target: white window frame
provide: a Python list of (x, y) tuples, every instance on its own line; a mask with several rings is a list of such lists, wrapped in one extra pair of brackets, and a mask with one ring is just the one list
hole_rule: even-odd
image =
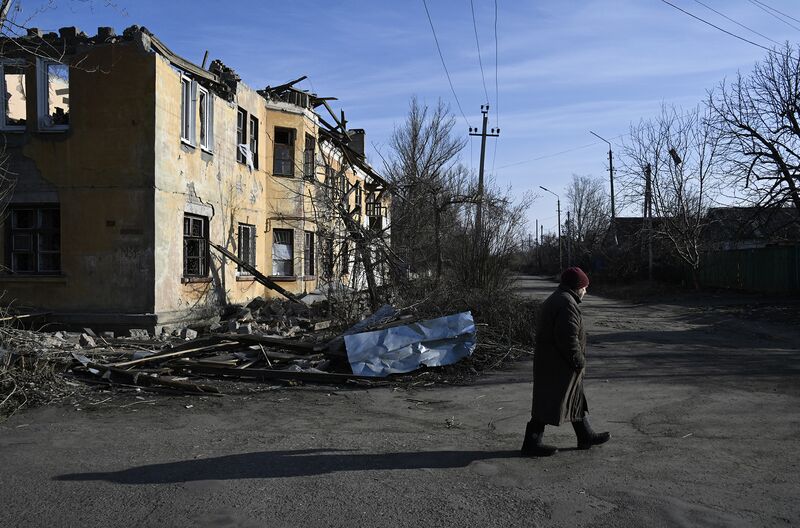
[(5, 70), (6, 66), (14, 66), (26, 68), (26, 61), (17, 59), (0, 60), (0, 94), (3, 94), (2, 103), (4, 106), (2, 109), (2, 117), (0, 117), (0, 130), (10, 132), (25, 131), (27, 127), (27, 122), (29, 122), (27, 108), (27, 71), (25, 72), (26, 86), (26, 111), (25, 113), (26, 125), (9, 125), (6, 120), (8, 116), (5, 106), (5, 95), (8, 91), (5, 80)]
[(193, 147), (195, 146), (195, 138), (197, 106), (197, 84), (188, 77), (182, 74), (181, 79), (181, 102), (180, 106), (181, 116), (181, 142)]
[(37, 117), (38, 127), (40, 131), (49, 131), (56, 132), (67, 131), (70, 124), (62, 125), (49, 124), (49, 88), (48, 69), (50, 65), (59, 65), (66, 66), (68, 74), (67, 85), (69, 88), (69, 66), (58, 61), (46, 59), (37, 58), (36, 68), (37, 70)]
[[(250, 265), (254, 268), (256, 267), (256, 238), (257, 238), (255, 225), (242, 223), (238, 223), (238, 236), (237, 257)], [(250, 263), (243, 253), (243, 249), (245, 245), (244, 236), (244, 231), (248, 232), (248, 237), (249, 243), (247, 247)], [(242, 276), (251, 276), (250, 272), (240, 267), (237, 267), (237, 275)]]
[[(213, 131), (214, 125), (214, 113), (213, 94), (205, 88), (201, 86), (197, 86), (197, 93), (198, 111), (204, 110), (201, 121), (200, 125), (205, 131), (205, 135), (204, 142), (201, 137), (200, 148), (209, 153), (213, 153), (214, 137)], [(205, 108), (200, 110), (201, 95), (205, 97), (201, 98), (205, 101)]]

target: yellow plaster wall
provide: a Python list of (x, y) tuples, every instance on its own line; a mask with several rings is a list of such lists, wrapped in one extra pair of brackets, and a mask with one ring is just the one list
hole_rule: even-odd
[[(256, 268), (266, 270), (268, 245), (266, 203), (267, 191), (264, 129), (266, 118), (263, 98), (243, 84), (239, 85), (236, 101), (231, 103), (213, 94), (214, 114), (213, 153), (183, 144), (180, 139), (181, 121), (181, 92), (180, 75), (164, 60), (158, 58), (156, 89), (156, 167), (155, 213), (156, 311), (164, 315), (158, 319), (165, 322), (184, 316), (187, 311), (210, 309), (217, 304), (227, 302), (244, 302), (256, 296), (267, 294), (264, 286), (252, 280), (237, 280), (236, 264), (223, 259), (212, 248), (210, 264), (211, 271), (208, 282), (183, 282), (183, 218), (187, 202), (194, 200), (188, 185), (193, 185), (197, 200), (211, 207), (210, 240), (237, 254), (238, 248), (238, 223), (256, 225)], [(259, 118), (259, 168), (253, 171), (236, 159), (236, 127), (238, 106)]]
[(19, 304), (66, 312), (102, 312), (147, 313), (153, 310), (153, 268), (152, 239), (153, 108), (154, 56), (139, 52), (131, 45), (94, 47), (70, 72), (70, 129), (66, 132), (38, 132), (36, 120), (36, 67), (30, 67), (27, 77), (28, 109), (28, 130), (14, 139), (21, 147), (8, 149), (13, 162), (31, 169), (19, 174), (16, 188), (19, 193), (45, 187), (58, 192), (61, 214), (61, 257), (62, 273), (60, 277), (14, 276), (0, 275), (0, 290), (7, 290), (7, 298), (17, 298)]

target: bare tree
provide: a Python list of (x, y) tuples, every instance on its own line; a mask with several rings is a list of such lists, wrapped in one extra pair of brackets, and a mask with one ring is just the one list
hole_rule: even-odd
[(468, 176), (466, 170), (458, 164), (459, 155), (465, 144), (465, 140), (455, 138), (452, 132), (456, 120), (441, 100), (433, 110), (412, 97), (406, 121), (394, 131), (390, 141), (392, 152), (390, 159), (385, 163), (385, 173), (396, 190), (392, 208), (393, 227), (392, 234), (394, 246), (412, 270), (423, 273), (435, 271), (437, 277), (441, 276), (443, 265), (442, 241), (443, 233), (456, 222), (457, 212), (452, 206), (474, 201), (468, 190)]
[(743, 197), (758, 206), (780, 206), (791, 204), (796, 208), (800, 208), (800, 92), (800, 49), (788, 44), (772, 51), (747, 75), (738, 74), (734, 82), (724, 82), (709, 96), (708, 103), (717, 129), (720, 134), (727, 171), (732, 179), (728, 183), (735, 193), (743, 193)]
[(572, 179), (566, 191), (567, 207), (572, 213), (571, 227), (569, 231), (572, 241), (577, 244), (579, 248), (588, 251), (598, 247), (602, 240), (608, 227), (610, 215), (610, 200), (605, 191), (604, 180), (586, 175), (573, 174)]
[(631, 127), (630, 140), (625, 144), (626, 168), (624, 174), (627, 189), (644, 189), (647, 175), (651, 177), (652, 205), (656, 219), (651, 227), (653, 235), (668, 241), (676, 256), (689, 265), (695, 277), (700, 265), (702, 249), (702, 232), (707, 222), (707, 209), (716, 196), (719, 165), (719, 138), (706, 113), (698, 108), (682, 114), (676, 108), (664, 105), (659, 116)]

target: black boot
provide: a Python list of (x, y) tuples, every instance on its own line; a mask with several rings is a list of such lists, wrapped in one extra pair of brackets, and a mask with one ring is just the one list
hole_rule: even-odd
[(536, 420), (532, 420), (527, 423), (523, 445), (521, 449), (522, 456), (533, 457), (550, 456), (554, 454), (559, 450), (555, 447), (542, 444), (543, 433), (545, 424)]
[(596, 433), (592, 430), (587, 416), (584, 416), (582, 420), (573, 421), (572, 424), (576, 434), (578, 443), (577, 447), (582, 450), (589, 449), (594, 445), (598, 445), (607, 442), (610, 438), (610, 432)]

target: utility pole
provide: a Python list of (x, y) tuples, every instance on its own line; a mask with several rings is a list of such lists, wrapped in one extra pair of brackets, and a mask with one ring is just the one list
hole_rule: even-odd
[(540, 242), (539, 235), (539, 228), (538, 219), (536, 219), (535, 235), (536, 239), (536, 243), (538, 246)]
[(540, 188), (553, 195), (557, 197), (557, 208), (558, 230), (559, 259), (559, 273), (563, 268), (562, 245), (561, 231), (560, 208), (560, 196), (552, 191), (540, 185)]
[(538, 267), (540, 274), (542, 271), (542, 263), (541, 259), (542, 253), (543, 231), (543, 225), (539, 226), (540, 232), (539, 238), (540, 242), (538, 250)]
[(645, 209), (644, 213), (645, 219), (646, 231), (648, 239), (648, 280), (653, 281), (653, 263), (652, 240), (652, 176), (651, 165), (648, 163), (645, 168), (645, 177), (646, 181), (645, 190)]
[(489, 104), (481, 105), (482, 119), (482, 131), (479, 133), (477, 128), (470, 127), (469, 132), (469, 136), (481, 136), (481, 142), (480, 161), (479, 170), (478, 199), (475, 222), (475, 231), (476, 243), (482, 239), (482, 210), (484, 190), (484, 167), (485, 157), (486, 137), (499, 137), (500, 129), (491, 128), (491, 133), (487, 132)]
[(609, 148), (608, 153), (609, 165), (610, 187), (611, 209), (611, 227), (615, 245), (619, 245), (618, 244), (615, 222), (616, 215), (615, 208), (614, 174), (613, 171), (613, 156), (611, 144), (609, 141), (590, 130), (589, 132), (596, 137), (607, 143)]
[(572, 263), (571, 254), (571, 232), (570, 215), (570, 211), (567, 211), (567, 218), (566, 222), (567, 234), (567, 267), (570, 267)]

